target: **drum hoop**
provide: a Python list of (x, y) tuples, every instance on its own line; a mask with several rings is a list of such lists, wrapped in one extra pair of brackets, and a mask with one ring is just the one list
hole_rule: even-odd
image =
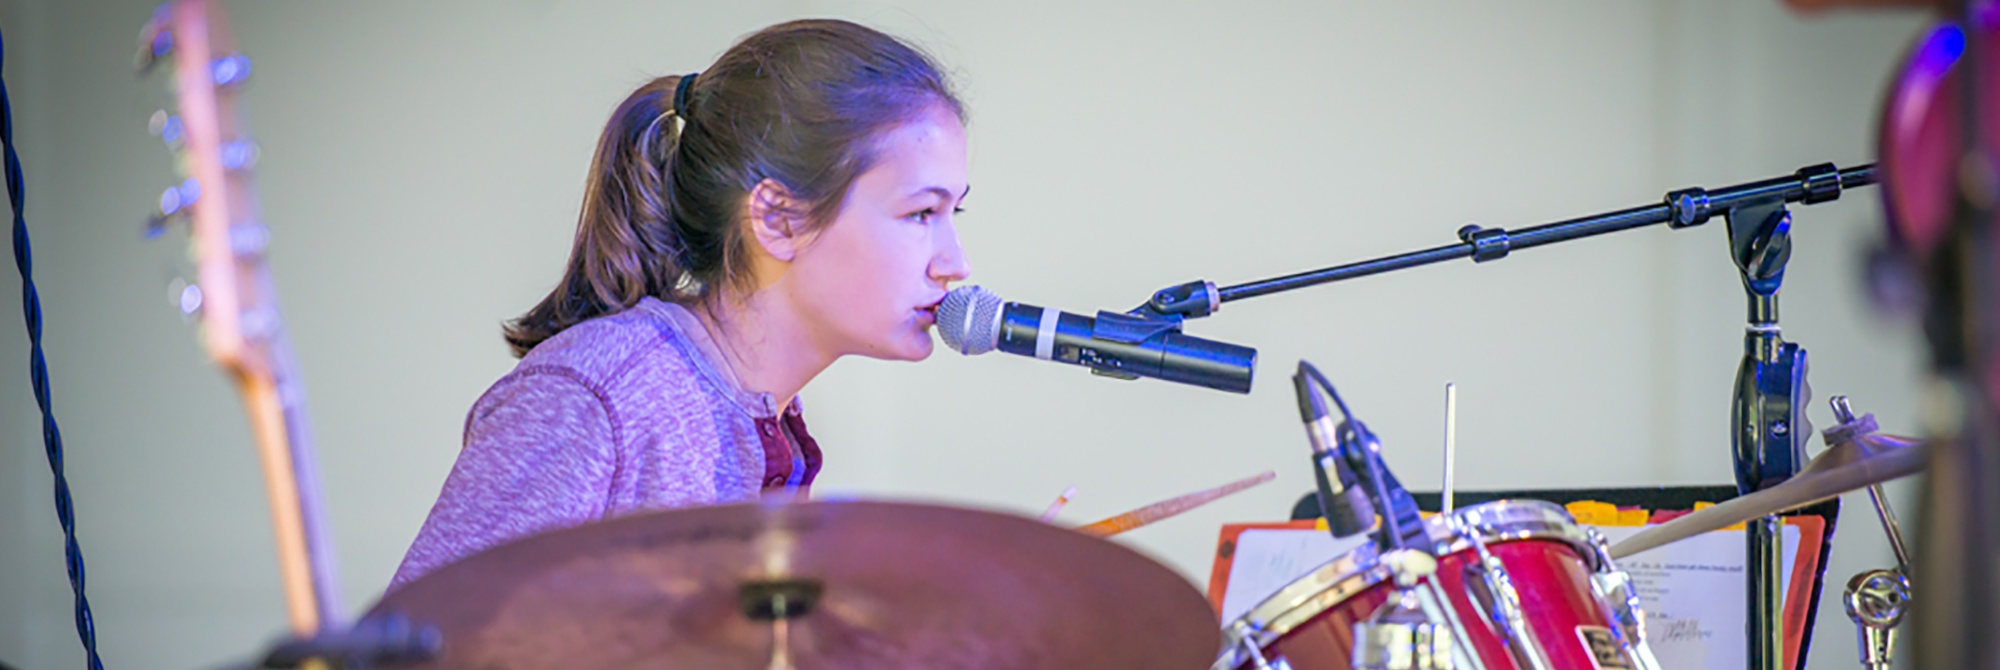
[[(1247, 640), (1262, 649), (1331, 608), (1390, 578), (1387, 569), (1377, 563), (1378, 549), (1369, 543), (1323, 564), (1285, 586), (1224, 627), (1224, 646), (1215, 668), (1234, 668)], [(1615, 567), (1600, 564), (1588, 533), (1563, 507), (1546, 501), (1524, 499), (1495, 501), (1454, 510), (1453, 515), (1479, 534), (1480, 541), (1489, 544), (1529, 540), (1557, 541), (1570, 545), (1594, 572), (1608, 571)], [(1426, 525), (1439, 557), (1472, 550), (1470, 543), (1447, 526), (1440, 517), (1431, 517)]]

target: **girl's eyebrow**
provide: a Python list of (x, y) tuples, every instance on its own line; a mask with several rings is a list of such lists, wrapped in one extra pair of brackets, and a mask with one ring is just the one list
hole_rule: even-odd
[(948, 189), (940, 186), (932, 186), (921, 188), (912, 193), (910, 197), (920, 196), (926, 194), (934, 194), (949, 201), (963, 200), (969, 193), (971, 187), (968, 185), (964, 190), (954, 198)]

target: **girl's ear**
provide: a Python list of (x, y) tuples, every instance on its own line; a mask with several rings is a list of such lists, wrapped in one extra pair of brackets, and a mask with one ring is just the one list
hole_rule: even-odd
[(783, 185), (772, 179), (764, 179), (748, 193), (746, 218), (754, 242), (775, 260), (791, 262), (808, 241), (804, 226), (805, 208)]

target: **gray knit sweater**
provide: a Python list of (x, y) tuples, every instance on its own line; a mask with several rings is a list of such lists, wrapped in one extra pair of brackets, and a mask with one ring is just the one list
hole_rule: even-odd
[(629, 310), (574, 325), (535, 347), (472, 406), (465, 423), (463, 448), (431, 512), (390, 584), (392, 590), (437, 568), (492, 546), (547, 531), (645, 510), (751, 501), (767, 490), (804, 493), (820, 467), (820, 452), (806, 430), (795, 401), (781, 411), (771, 394), (743, 391), (699, 320), (682, 306), (647, 298)]

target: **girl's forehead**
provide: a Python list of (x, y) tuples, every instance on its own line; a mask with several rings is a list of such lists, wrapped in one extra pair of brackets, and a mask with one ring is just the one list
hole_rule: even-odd
[(896, 195), (918, 195), (931, 190), (942, 190), (947, 197), (955, 198), (966, 191), (964, 130), (953, 115), (928, 114), (900, 125), (884, 133), (877, 148), (877, 163), (860, 178), (894, 190)]

